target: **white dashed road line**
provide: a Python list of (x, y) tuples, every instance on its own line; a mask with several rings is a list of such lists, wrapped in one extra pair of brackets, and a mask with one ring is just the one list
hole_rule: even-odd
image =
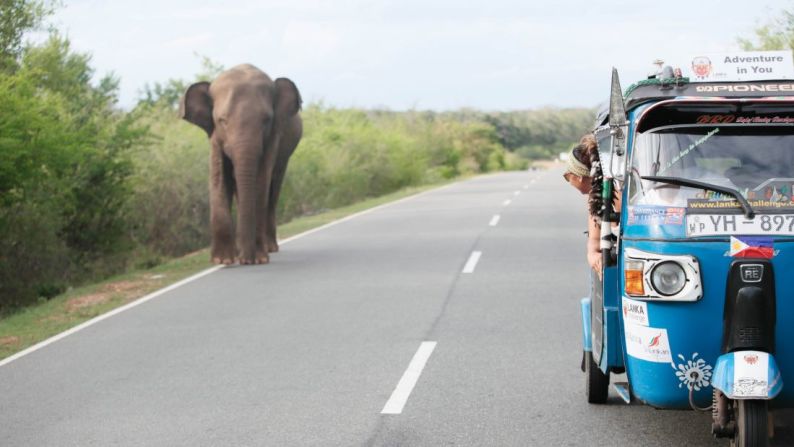
[(509, 199), (508, 199), (503, 202), (503, 206), (507, 206), (513, 201)]
[(492, 227), (497, 225), (500, 219), (500, 215), (496, 214), (498, 215), (494, 215), (489, 223), (489, 226), (493, 226)]
[(524, 185), (523, 188), (525, 190), (527, 190), (529, 187), (529, 185)]
[(480, 251), (473, 251), (470, 256), (465, 265), (461, 273), (473, 273), (480, 258), (483, 252)]
[(413, 357), (391, 396), (382, 409), (381, 414), (401, 414), (406, 403), (424, 368), (437, 343), (433, 341), (426, 341), (421, 343), (417, 351)]
[(515, 191), (514, 192), (514, 196), (517, 196), (522, 192), (519, 190)]

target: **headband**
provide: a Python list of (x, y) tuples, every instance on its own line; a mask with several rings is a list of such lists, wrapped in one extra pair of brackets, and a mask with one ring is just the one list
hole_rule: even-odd
[(576, 159), (577, 158), (573, 155), (573, 151), (571, 151), (567, 161), (566, 172), (576, 175), (580, 177), (589, 177), (591, 172), (590, 168), (589, 168), (583, 163)]

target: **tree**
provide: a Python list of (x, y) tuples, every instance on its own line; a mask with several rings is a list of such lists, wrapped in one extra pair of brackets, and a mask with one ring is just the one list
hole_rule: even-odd
[(38, 0), (3, 0), (0, 4), (0, 71), (8, 71), (13, 69), (22, 51), (22, 38), (24, 33), (39, 28), (46, 17), (53, 13), (53, 8), (50, 2)]
[(40, 295), (52, 296), (66, 284), (105, 274), (121, 267), (129, 239), (123, 208), (130, 195), (128, 180), (132, 169), (129, 151), (144, 135), (130, 116), (115, 108), (118, 81), (112, 76), (107, 76), (96, 83), (92, 82), (94, 72), (88, 55), (74, 52), (67, 39), (53, 32), (45, 43), (25, 48), (14, 61), (16, 69), (0, 73), (0, 218), (0, 310), (28, 303)]
[(749, 51), (754, 50), (760, 51), (765, 50), (794, 50), (794, 12), (786, 10), (782, 10), (780, 16), (759, 27), (754, 30), (755, 37), (750, 39), (743, 38), (739, 38), (738, 41), (743, 50)]

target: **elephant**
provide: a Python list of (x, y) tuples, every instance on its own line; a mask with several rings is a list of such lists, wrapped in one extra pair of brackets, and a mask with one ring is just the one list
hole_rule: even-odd
[[(264, 72), (250, 64), (242, 64), (224, 71), (212, 82), (197, 82), (188, 87), (180, 102), (180, 117), (204, 130), (211, 142), (209, 191), (210, 195), (211, 259), (214, 264), (265, 264), (269, 262), (269, 253), (279, 251), (276, 235), (276, 208), (289, 159), (295, 150), (302, 136), (303, 126), (300, 112), (302, 100), (296, 85), (288, 78), (279, 78), (274, 81)], [(231, 211), (233, 196), (237, 201), (237, 222), (235, 231)]]

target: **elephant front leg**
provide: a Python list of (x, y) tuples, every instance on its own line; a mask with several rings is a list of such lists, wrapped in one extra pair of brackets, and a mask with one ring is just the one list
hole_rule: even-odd
[(211, 254), (211, 261), (216, 264), (230, 265), (234, 263), (236, 252), (234, 229), (231, 213), (231, 203), (233, 191), (232, 169), (229, 160), (224, 157), (219, 150), (213, 149), (210, 158), (210, 200)]
[(287, 160), (278, 159), (274, 171), (270, 191), (266, 222), (267, 220), (266, 233), (266, 241), (268, 252), (279, 252), (279, 246), (277, 240), (277, 235), (276, 212), (282, 186), (287, 166)]
[[(235, 155), (232, 159), (234, 167), (235, 192), (237, 199), (237, 236), (239, 248), (239, 253), (238, 257), (240, 264), (266, 264), (270, 261), (267, 252), (263, 249), (262, 234), (261, 210), (267, 206), (267, 189), (262, 187), (267, 176), (263, 175), (264, 163), (266, 163), (267, 153), (261, 154), (261, 146), (256, 146), (256, 140), (237, 147), (237, 150), (231, 150)], [(268, 170), (264, 170), (265, 175)]]
[(274, 175), (274, 171), (273, 167), (276, 155), (275, 150), (270, 149), (264, 158), (263, 163), (260, 167), (259, 186), (259, 190), (263, 193), (261, 200), (258, 201), (257, 216), (257, 239), (256, 244), (258, 257), (260, 253), (262, 256), (269, 257), (269, 253), (279, 251), (270, 249), (272, 248), (270, 237), (271, 231), (269, 216), (269, 210), (272, 206), (272, 179)]

